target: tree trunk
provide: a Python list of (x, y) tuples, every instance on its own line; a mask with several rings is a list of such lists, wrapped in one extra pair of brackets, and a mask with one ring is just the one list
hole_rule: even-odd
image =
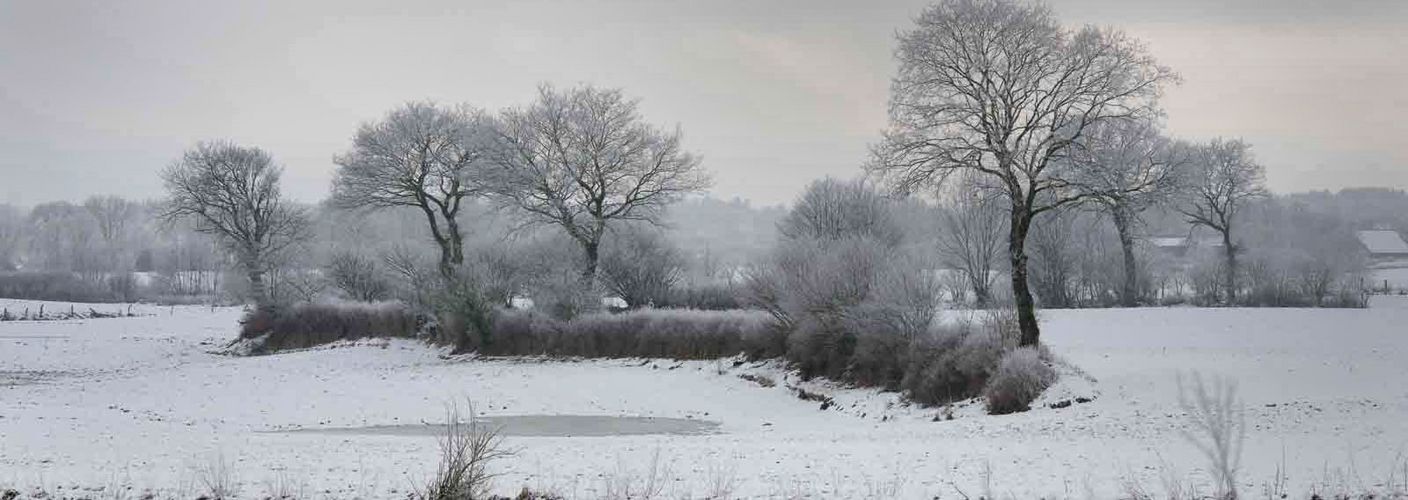
[(987, 309), (991, 302), (991, 294), (987, 282), (974, 277), (971, 284), (974, 292), (975, 306), (979, 309)]
[(1237, 288), (1236, 277), (1236, 250), (1232, 243), (1230, 235), (1230, 228), (1225, 228), (1221, 231), (1223, 242), (1226, 261), (1225, 278), (1225, 293), (1228, 305), (1235, 305)]
[(1040, 332), (1035, 312), (1034, 300), (1029, 288), (1027, 258), (1025, 247), (1025, 241), (1032, 217), (1027, 207), (1014, 205), (1012, 209), (1009, 239), (1009, 253), (1011, 269), (1011, 283), (1020, 332), (1019, 346), (1034, 346), (1038, 344)]
[(589, 284), (594, 284), (596, 276), (599, 258), (599, 250), (600, 242), (596, 240), (588, 240), (582, 242), (586, 261), (582, 275), (583, 281)]
[(264, 272), (258, 265), (250, 265), (248, 272), (248, 278), (250, 282), (250, 293), (256, 309), (261, 308), (269, 304), (269, 299), (267, 289), (264, 280)]
[(463, 247), (463, 240), (458, 223), (454, 218), (447, 218), (447, 252), (448, 254), (447, 259), (452, 266), (457, 268), (462, 265), (464, 260)]
[(1133, 307), (1137, 305), (1139, 292), (1138, 283), (1138, 271), (1134, 249), (1134, 244), (1131, 225), (1131, 217), (1126, 208), (1119, 206), (1114, 206), (1112, 212), (1112, 218), (1117, 231), (1121, 246), (1123, 257), (1123, 264), (1124, 272), (1121, 296), (1121, 304), (1125, 307)]
[(453, 280), (456, 268), (463, 260), (460, 248), (462, 244), (457, 225), (453, 218), (447, 218), (447, 227), (448, 235), (442, 233), (436, 212), (424, 199), (420, 198), (420, 207), (426, 218), (432, 237), (440, 250), (439, 269), (442, 276), (448, 281)]

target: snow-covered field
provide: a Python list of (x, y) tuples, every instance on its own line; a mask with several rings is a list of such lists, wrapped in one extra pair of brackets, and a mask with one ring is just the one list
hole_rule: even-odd
[[(496, 416), (557, 414), (677, 417), (719, 422), (718, 434), (584, 437), (508, 437), (516, 456), (500, 464), (499, 490), (506, 495), (525, 485), (586, 499), (660, 477), (664, 498), (699, 497), (727, 488), (737, 497), (955, 498), (991, 492), (1001, 497), (1109, 498), (1132, 480), (1157, 489), (1167, 473), (1198, 482), (1204, 461), (1180, 435), (1177, 374), (1191, 371), (1234, 378), (1245, 401), (1247, 435), (1243, 482), (1255, 493), (1283, 466), (1292, 492), (1324, 483), (1373, 486), (1401, 466), (1408, 441), (1408, 308), (1382, 307), (1360, 310), (1169, 308), (1043, 312), (1044, 339), (1058, 355), (1084, 370), (1095, 382), (1069, 376), (1047, 400), (1076, 395), (1099, 395), (1092, 402), (999, 417), (981, 415), (977, 407), (959, 409), (955, 421), (933, 421), (937, 410), (903, 407), (893, 394), (821, 388), (840, 403), (826, 412), (789, 394), (775, 365), (627, 360), (578, 362), (445, 359), (437, 350), (409, 341), (375, 342), (252, 358), (211, 354), (235, 334), (239, 309), (200, 307), (139, 307), (147, 317), (0, 323), (0, 486), (61, 492), (132, 487), (189, 496), (217, 477), (232, 479), (243, 497), (256, 497), (277, 490), (329, 498), (402, 496), (425, 479), (437, 464), (436, 440), (427, 436), (278, 432), (291, 429), (406, 424), (442, 421), (447, 403), (472, 399), (477, 413)], [(738, 377), (742, 374), (772, 375), (780, 383), (769, 389)]]

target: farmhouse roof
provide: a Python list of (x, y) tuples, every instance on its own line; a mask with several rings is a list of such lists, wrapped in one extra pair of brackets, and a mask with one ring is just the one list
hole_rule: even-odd
[(1357, 232), (1358, 239), (1371, 254), (1408, 254), (1408, 245), (1401, 236), (1396, 231), (1386, 230), (1365, 230)]

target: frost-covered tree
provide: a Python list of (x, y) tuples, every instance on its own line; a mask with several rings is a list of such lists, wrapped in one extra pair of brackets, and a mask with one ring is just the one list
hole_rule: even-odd
[(810, 183), (787, 216), (778, 224), (779, 233), (784, 237), (792, 239), (809, 238), (825, 240), (839, 240), (851, 237), (867, 237), (891, 246), (897, 245), (902, 237), (902, 230), (891, 211), (891, 202), (875, 189), (860, 180), (845, 181), (829, 177)]
[(1121, 304), (1127, 307), (1135, 306), (1140, 296), (1139, 269), (1135, 251), (1135, 233), (1143, 212), (1155, 205), (1171, 201), (1179, 188), (1181, 167), (1184, 163), (1180, 147), (1161, 135), (1154, 123), (1147, 120), (1109, 120), (1091, 128), (1073, 148), (1067, 160), (1072, 163), (1073, 180), (1079, 191), (1090, 194), (1089, 201), (1095, 208), (1109, 216), (1118, 236), (1122, 253), (1123, 277), (1119, 294)]
[(83, 206), (93, 221), (105, 253), (105, 271), (118, 271), (129, 270), (135, 262), (136, 249), (131, 248), (133, 235), (139, 228), (143, 214), (140, 205), (117, 196), (94, 196), (85, 200)]
[(682, 278), (686, 269), (686, 263), (679, 250), (654, 228), (630, 225), (613, 229), (605, 245), (600, 265), (600, 276), (603, 286), (626, 302), (629, 307), (634, 308), (666, 302), (675, 286)]
[(938, 242), (939, 255), (945, 265), (961, 275), (973, 294), (976, 307), (983, 308), (990, 306), (993, 298), (992, 287), (1001, 257), (1002, 245), (1006, 231), (1005, 222), (1006, 215), (999, 201), (987, 195), (971, 183), (967, 184), (949, 195), (946, 209), (943, 214)]
[(984, 174), (1004, 190), (1009, 208), (1008, 247), (1013, 293), (1024, 347), (1039, 342), (1039, 328), (1028, 283), (1026, 238), (1035, 216), (1080, 200), (1087, 195), (1071, 189), (1072, 177), (1061, 161), (1088, 130), (1106, 121), (1149, 117), (1158, 113), (1157, 100), (1163, 88), (1178, 78), (1171, 70), (1158, 64), (1138, 41), (1117, 30), (1092, 27), (1070, 29), (1062, 26), (1047, 7), (1010, 0), (945, 0), (922, 11), (913, 29), (900, 33), (896, 56), (900, 67), (892, 83), (889, 114), (891, 125), (871, 167), (903, 191), (939, 181), (959, 170)]
[(280, 253), (307, 238), (307, 216), (304, 210), (281, 196), (279, 181), (282, 170), (264, 150), (222, 141), (199, 143), (162, 172), (162, 177), (168, 194), (161, 217), (169, 222), (184, 219), (193, 220), (197, 231), (216, 236), (248, 276), (253, 301), (259, 306), (268, 305), (270, 300), (264, 277), (274, 264)]
[(28, 229), (28, 251), (31, 267), (37, 269), (78, 273), (89, 279), (96, 280), (104, 269), (101, 262), (103, 258), (93, 221), (80, 206), (64, 201), (39, 204), (30, 211)]
[(1219, 139), (1197, 148), (1190, 159), (1190, 183), (1178, 209), (1193, 226), (1205, 227), (1218, 233), (1222, 241), (1224, 258), (1223, 292), (1227, 303), (1235, 303), (1237, 296), (1237, 255), (1240, 250), (1233, 237), (1234, 223), (1239, 213), (1252, 201), (1266, 195), (1264, 184), (1264, 167), (1254, 161), (1248, 144), (1239, 139)]
[(327, 278), (331, 284), (348, 297), (355, 300), (371, 302), (385, 299), (390, 295), (391, 286), (384, 278), (376, 260), (352, 251), (345, 250), (334, 253), (327, 263), (326, 270)]
[(659, 222), (663, 208), (686, 194), (705, 189), (710, 182), (700, 166), (700, 157), (683, 150), (680, 130), (666, 131), (644, 122), (636, 100), (626, 98), (621, 90), (584, 86), (561, 90), (546, 85), (539, 87), (538, 100), (528, 107), (506, 110), (501, 114), (491, 171), (486, 186), (500, 205), (517, 209), (529, 223), (558, 226), (580, 246), (584, 259), (581, 275), (589, 282), (596, 277), (602, 239), (611, 223), (621, 221)]
[(448, 107), (429, 102), (412, 102), (390, 111), (381, 120), (362, 124), (354, 135), (352, 150), (333, 159), (338, 166), (333, 189), (333, 203), (345, 208), (372, 207), (376, 208), (411, 207), (423, 214), (433, 239), (440, 250), (439, 268), (443, 276), (450, 278), (464, 261), (463, 238), (458, 217), (467, 200), (476, 194), (476, 181), (482, 168), (493, 127), (493, 118), (469, 106)]

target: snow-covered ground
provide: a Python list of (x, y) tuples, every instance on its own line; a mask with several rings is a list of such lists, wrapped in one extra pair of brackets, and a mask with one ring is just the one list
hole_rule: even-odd
[[(808, 386), (831, 394), (839, 404), (828, 411), (793, 396), (775, 365), (627, 360), (570, 362), (445, 359), (440, 351), (409, 341), (378, 341), (253, 358), (237, 358), (212, 353), (235, 335), (239, 309), (201, 307), (138, 307), (147, 317), (0, 323), (0, 487), (43, 488), (52, 492), (130, 486), (178, 495), (201, 491), (212, 478), (230, 478), (246, 498), (277, 490), (329, 498), (402, 496), (436, 467), (436, 440), (427, 436), (278, 432), (289, 429), (407, 424), (442, 421), (447, 403), (470, 399), (484, 415), (605, 415), (689, 418), (719, 422), (718, 434), (585, 437), (508, 437), (516, 456), (498, 465), (502, 494), (526, 485), (585, 499), (660, 477), (663, 498), (702, 497), (726, 488), (736, 497), (954, 498), (991, 492), (1001, 497), (1109, 498), (1132, 480), (1157, 489), (1166, 473), (1197, 481), (1204, 462), (1178, 432), (1186, 424), (1177, 403), (1179, 372), (1233, 377), (1245, 402), (1247, 434), (1243, 481), (1255, 493), (1283, 466), (1293, 492), (1321, 483), (1374, 485), (1385, 480), (1408, 446), (1408, 308), (1376, 307), (1362, 310), (1153, 308), (1043, 312), (1044, 339), (1056, 354), (1087, 372), (1094, 382), (1070, 374), (1049, 400), (1096, 394), (1092, 402), (1007, 416), (985, 416), (975, 407), (957, 409), (954, 421), (934, 421), (937, 410), (904, 407), (893, 394)], [(743, 373), (770, 376), (779, 382), (770, 389), (740, 378)]]

